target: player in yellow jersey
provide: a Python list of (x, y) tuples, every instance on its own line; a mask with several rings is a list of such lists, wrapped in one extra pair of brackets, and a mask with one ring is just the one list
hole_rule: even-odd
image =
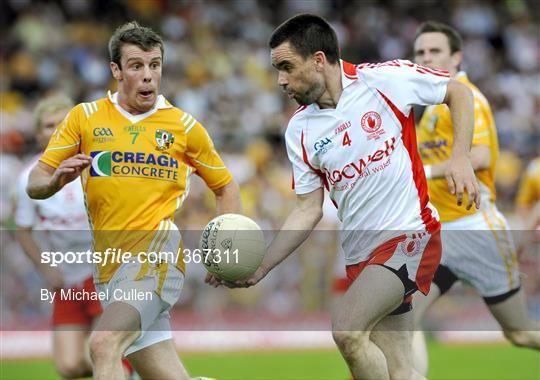
[(516, 208), (518, 213), (521, 218), (523, 233), (518, 250), (518, 257), (525, 267), (529, 267), (532, 272), (531, 280), (540, 284), (537, 274), (539, 269), (540, 259), (537, 254), (540, 243), (540, 155), (531, 161), (527, 166), (520, 183), (516, 199)]
[[(112, 74), (117, 83), (118, 92), (97, 101), (76, 105), (55, 131), (44, 154), (31, 173), (27, 191), (32, 198), (49, 198), (66, 184), (81, 176), (88, 214), (93, 231), (94, 251), (102, 253), (93, 277), (104, 308), (102, 316), (90, 339), (90, 350), (96, 379), (122, 379), (121, 357), (126, 355), (142, 378), (173, 379), (189, 378), (176, 353), (170, 330), (169, 310), (179, 298), (184, 279), (181, 236), (173, 221), (174, 213), (182, 204), (188, 194), (190, 175), (197, 173), (215, 193), (218, 213), (238, 212), (240, 208), (238, 187), (225, 167), (205, 129), (194, 117), (173, 106), (159, 94), (163, 57), (163, 43), (161, 37), (150, 29), (131, 22), (119, 27), (109, 41)], [(160, 256), (152, 256), (150, 252), (166, 252), (174, 255)]]
[(530, 226), (536, 228), (540, 227), (540, 156), (535, 158), (528, 164), (519, 186), (516, 202), (517, 210), (526, 226)]
[[(478, 291), (501, 326), (506, 337), (515, 345), (540, 349), (540, 323), (530, 320), (527, 315), (524, 296), (521, 289), (515, 249), (506, 220), (495, 206), (494, 170), (498, 154), (498, 144), (495, 124), (488, 102), (476, 86), (471, 83), (464, 72), (459, 70), (462, 58), (461, 37), (452, 27), (435, 22), (426, 22), (419, 27), (414, 44), (415, 62), (431, 68), (448, 70), (454, 78), (468, 86), (474, 94), (475, 127), (470, 157), (481, 189), (483, 202), (480, 210), (457, 207), (454, 196), (449, 191), (446, 176), (447, 163), (452, 151), (454, 133), (450, 113), (446, 105), (428, 106), (422, 117), (417, 135), (420, 154), (424, 164), (428, 185), (430, 200), (437, 209), (442, 223), (443, 253), (440, 266), (436, 273), (429, 295), (416, 294), (414, 301), (415, 318), (418, 324), (428, 307), (459, 279), (471, 284)], [(427, 365), (427, 354), (418, 356), (423, 340), (416, 338), (415, 347), (419, 361), (417, 368), (425, 373)]]

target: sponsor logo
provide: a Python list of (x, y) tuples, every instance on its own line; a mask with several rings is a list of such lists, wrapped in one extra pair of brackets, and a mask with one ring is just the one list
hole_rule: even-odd
[(128, 177), (149, 178), (176, 182), (178, 178), (177, 170), (179, 167), (179, 161), (166, 155), (155, 155), (151, 153), (141, 152), (100, 151), (94, 151), (89, 153), (93, 160), (90, 169), (90, 176), (95, 177)]
[(90, 169), (90, 175), (93, 176), (106, 177), (111, 175), (111, 151), (95, 151), (90, 153), (93, 160)]
[(145, 126), (133, 125), (128, 125), (130, 126), (126, 126), (123, 128), (125, 132), (131, 133), (135, 133), (146, 132), (146, 128)]
[(140, 133), (142, 133), (146, 132), (146, 128), (147, 127), (134, 125), (124, 126), (124, 131), (128, 133), (131, 137), (131, 145), (135, 144), (136, 141), (139, 136)]
[[(325, 174), (328, 181), (333, 186), (345, 179), (346, 180), (365, 177), (370, 174), (369, 170), (367, 167), (369, 164), (377, 162), (389, 157), (395, 149), (395, 139), (394, 137), (385, 141), (385, 149), (380, 149), (367, 156), (356, 161), (353, 161), (345, 165), (341, 169), (337, 169), (330, 171), (325, 168)], [(384, 164), (379, 168), (374, 168), (372, 172), (382, 170), (390, 163), (389, 162)]]
[(206, 226), (202, 233), (201, 240), (201, 246), (204, 250), (209, 248), (209, 240), (211, 232), (214, 236), (213, 235), (214, 240), (217, 233), (215, 228), (214, 230), (214, 226), (215, 222), (211, 222)]
[(373, 111), (369, 111), (362, 116), (361, 121), (361, 126), (364, 131), (368, 134), (368, 140), (375, 140), (379, 139), (381, 135), (385, 134), (385, 132), (382, 128), (382, 118), (377, 112)]
[(174, 142), (174, 135), (171, 133), (167, 131), (163, 130), (157, 130), (155, 134), (155, 138), (157, 143), (157, 145), (155, 149), (166, 154), (168, 154), (168, 152), (166, 152), (171, 146)]
[(336, 135), (342, 132), (351, 127), (352, 124), (351, 121), (348, 121), (341, 124), (335, 129), (334, 134)]
[(435, 149), (448, 146), (448, 144), (447, 140), (443, 139), (439, 139), (441, 140), (435, 140), (423, 142), (420, 145), (420, 149)]
[(332, 146), (333, 148), (333, 144), (331, 139), (327, 137), (327, 138), (322, 139), (315, 142), (314, 147), (315, 151), (315, 155), (319, 155), (325, 154)]

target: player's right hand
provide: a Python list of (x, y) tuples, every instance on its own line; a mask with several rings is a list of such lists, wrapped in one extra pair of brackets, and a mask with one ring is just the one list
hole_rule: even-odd
[(83, 154), (78, 154), (62, 162), (55, 171), (52, 177), (51, 182), (51, 186), (58, 191), (64, 187), (67, 183), (71, 182), (77, 178), (81, 174), (83, 170), (91, 164), (92, 158)]
[(46, 267), (42, 272), (47, 284), (49, 289), (53, 291), (56, 291), (65, 287), (64, 277), (60, 269), (56, 267)]
[(458, 207), (462, 205), (464, 194), (468, 193), (468, 200), (465, 208), (468, 210), (472, 207), (474, 201), (476, 209), (480, 208), (481, 197), (480, 188), (469, 158), (461, 155), (452, 155), (449, 161), (445, 174), (447, 180), (450, 193), (456, 197)]

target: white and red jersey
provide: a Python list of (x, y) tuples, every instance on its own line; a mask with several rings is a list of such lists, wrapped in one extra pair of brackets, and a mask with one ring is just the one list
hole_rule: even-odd
[(343, 92), (335, 109), (320, 109), (316, 103), (301, 107), (291, 118), (286, 133), (287, 152), (293, 167), (293, 187), (297, 194), (305, 194), (325, 186), (338, 212), (342, 225), (341, 241), (346, 257), (347, 266), (367, 259), (370, 253), (382, 242), (406, 232), (435, 231), (439, 226), (437, 210), (429, 203), (426, 179), (417, 149), (414, 119), (412, 108), (414, 104), (425, 105), (442, 103), (450, 77), (447, 71), (434, 70), (403, 60), (395, 60), (386, 63), (354, 65), (341, 60)]
[[(38, 200), (31, 199), (26, 192), (29, 174), (39, 156), (21, 174), (18, 180), (16, 191), (15, 216), (15, 222), (18, 227), (31, 227), (35, 232), (38, 245), (42, 251), (59, 252), (84, 252), (90, 250), (92, 245), (92, 238), (87, 215), (81, 182), (77, 179), (67, 184), (58, 192), (48, 199)], [(66, 287), (76, 286), (92, 275), (94, 264), (86, 263), (61, 263), (58, 267), (62, 270)]]

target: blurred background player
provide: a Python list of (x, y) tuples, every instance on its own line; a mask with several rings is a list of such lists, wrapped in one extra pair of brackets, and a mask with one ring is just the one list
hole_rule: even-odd
[(519, 214), (526, 229), (538, 229), (540, 225), (540, 157), (536, 157), (528, 164), (523, 176), (519, 185), (516, 201), (516, 207)]
[[(427, 309), (459, 279), (471, 284), (480, 294), (510, 341), (516, 345), (540, 349), (540, 323), (529, 319), (523, 291), (520, 286), (520, 276), (515, 249), (507, 221), (495, 205), (495, 189), (494, 174), (499, 150), (496, 128), (488, 101), (468, 79), (466, 73), (459, 70), (462, 59), (462, 40), (457, 31), (445, 24), (429, 21), (419, 26), (414, 44), (414, 55), (417, 63), (431, 68), (449, 71), (452, 77), (469, 87), (474, 95), (474, 134), (470, 156), (482, 193), (482, 206), (480, 210), (457, 207), (453, 196), (449, 191), (445, 176), (453, 147), (453, 126), (450, 112), (445, 105), (427, 106), (418, 127), (418, 145), (428, 181), (430, 199), (439, 212), (442, 224), (443, 255), (428, 295), (416, 294), (414, 300), (415, 319), (418, 326)], [(415, 337), (415, 344), (419, 369), (426, 375), (427, 361), (421, 338)]]
[[(142, 378), (187, 379), (189, 375), (179, 359), (172, 341), (169, 311), (179, 298), (184, 279), (184, 266), (181, 237), (173, 216), (188, 195), (190, 174), (197, 173), (215, 194), (218, 213), (238, 212), (240, 208), (238, 187), (216, 151), (207, 132), (193, 116), (174, 107), (159, 93), (161, 80), (164, 47), (161, 37), (151, 29), (130, 21), (118, 28), (109, 41), (110, 67), (119, 91), (97, 101), (76, 105), (58, 127), (46, 150), (31, 173), (27, 191), (33, 199), (50, 198), (67, 184), (81, 176), (94, 239), (94, 252), (105, 252), (110, 249), (134, 254), (127, 263), (114, 256), (101, 255), (104, 263), (98, 263), (94, 279), (98, 291), (110, 295), (102, 302), (104, 311), (90, 338), (90, 351), (96, 380), (117, 379), (122, 377), (121, 357), (127, 355)], [(159, 261), (151, 261), (148, 252), (170, 252), (173, 256), (159, 257)], [(140, 296), (130, 296), (135, 291)]]
[[(94, 265), (90, 263), (61, 263), (55, 267), (41, 262), (41, 251), (62, 252), (70, 251), (77, 252), (87, 252), (92, 244), (82, 188), (79, 181), (71, 182), (49, 199), (41, 200), (33, 200), (25, 193), (30, 171), (40, 156), (33, 158), (31, 163), (22, 173), (18, 181), (15, 202), (15, 222), (17, 226), (17, 238), (25, 252), (43, 276), (49, 289), (54, 291), (73, 288), (79, 291), (95, 292), (92, 276)], [(52, 324), (54, 328), (53, 335), (53, 360), (59, 374), (64, 378), (76, 378), (90, 376), (92, 371), (87, 342), (93, 324), (101, 312), (100, 300), (72, 300), (61, 298), (58, 291), (53, 303)], [(55, 129), (62, 121), (73, 106), (72, 100), (61, 94), (49, 96), (38, 103), (35, 110), (36, 140), (43, 151)], [(129, 363), (125, 360), (126, 371), (131, 374)]]
[(518, 188), (516, 200), (516, 209), (521, 219), (521, 235), (518, 244), (518, 250), (517, 250), (519, 262), (527, 280), (526, 286), (530, 289), (540, 288), (540, 276), (538, 275), (540, 266), (540, 256), (539, 252), (540, 238), (540, 157), (537, 157), (530, 161), (526, 168)]

